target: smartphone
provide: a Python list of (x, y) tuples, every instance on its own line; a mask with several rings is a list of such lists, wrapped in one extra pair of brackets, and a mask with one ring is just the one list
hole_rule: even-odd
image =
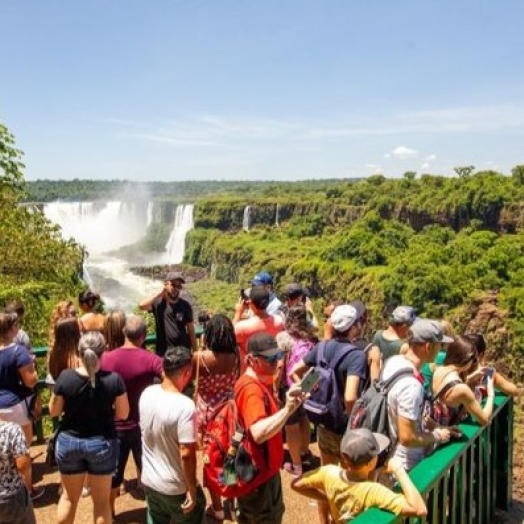
[(314, 369), (316, 368), (311, 368), (308, 372), (302, 379), (301, 383), (301, 389), (303, 393), (309, 393), (314, 387), (318, 382), (320, 380), (320, 376), (319, 372)]
[(248, 301), (248, 297), (246, 293), (245, 289), (241, 288), (243, 289), (240, 289), (240, 298), (244, 301)]
[(495, 369), (491, 367), (489, 367), (485, 370), (485, 374), (484, 375), (486, 379), (491, 378), (493, 377)]

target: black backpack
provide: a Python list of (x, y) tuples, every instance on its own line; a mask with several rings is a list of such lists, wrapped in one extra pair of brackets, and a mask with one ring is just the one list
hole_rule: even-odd
[[(351, 351), (360, 349), (351, 343), (342, 343), (335, 340), (328, 340), (319, 343), (315, 369), (320, 375), (320, 379), (317, 386), (312, 390), (309, 397), (305, 400), (304, 405), (308, 418), (312, 423), (322, 425), (327, 429), (337, 433), (343, 433), (348, 421), (344, 397), (344, 391), (340, 391), (336, 371), (338, 366), (347, 355)], [(328, 344), (336, 344), (341, 347), (337, 348), (334, 356), (328, 364), (325, 355), (325, 350)]]

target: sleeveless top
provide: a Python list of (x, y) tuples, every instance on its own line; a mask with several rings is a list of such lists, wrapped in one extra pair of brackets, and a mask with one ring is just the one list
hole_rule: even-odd
[(378, 330), (375, 334), (373, 338), (372, 344), (378, 347), (380, 350), (383, 361), (391, 357), (391, 356), (398, 355), (400, 350), (402, 346), (406, 341), (403, 339), (390, 340), (385, 338), (383, 334), (385, 330)]
[(198, 356), (199, 373), (198, 388), (198, 395), (196, 400), (197, 412), (197, 427), (199, 432), (203, 432), (216, 407), (228, 398), (233, 391), (235, 383), (237, 379), (238, 365), (236, 365), (232, 371), (227, 373), (212, 373), (199, 353)]

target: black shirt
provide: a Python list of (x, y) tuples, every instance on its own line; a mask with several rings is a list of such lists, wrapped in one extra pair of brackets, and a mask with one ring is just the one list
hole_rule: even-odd
[(179, 297), (176, 302), (171, 303), (161, 298), (152, 304), (152, 312), (155, 318), (156, 338), (156, 353), (162, 357), (169, 346), (183, 346), (191, 349), (191, 341), (187, 329), (187, 324), (193, 322), (193, 313), (191, 305), (185, 300)]
[(95, 388), (92, 388), (89, 377), (83, 375), (72, 369), (64, 369), (57, 378), (54, 388), (55, 394), (64, 397), (64, 414), (60, 426), (60, 431), (65, 431), (74, 437), (84, 438), (96, 436), (101, 436), (108, 439), (116, 437), (113, 406), (116, 398), (126, 392), (125, 385), (121, 377), (116, 373), (100, 371), (96, 374)]

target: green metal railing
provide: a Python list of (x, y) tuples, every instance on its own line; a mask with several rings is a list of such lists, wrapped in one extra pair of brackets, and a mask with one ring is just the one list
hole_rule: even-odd
[(496, 509), (509, 510), (512, 496), (513, 436), (513, 400), (498, 392), (495, 397), (494, 412), (491, 423), (484, 428), (470, 422), (459, 425), (465, 437), (437, 449), (433, 454), (426, 458), (410, 472), (410, 476), (416, 486), (425, 498), (428, 509), (427, 519), (394, 517), (391, 513), (375, 509), (367, 510), (351, 522), (357, 524), (429, 523), (434, 524), (490, 524), (493, 520)]

